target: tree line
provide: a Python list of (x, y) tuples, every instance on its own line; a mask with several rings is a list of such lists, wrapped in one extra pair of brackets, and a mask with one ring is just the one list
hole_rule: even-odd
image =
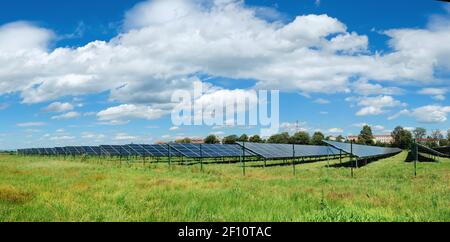
[[(450, 128), (447, 132), (447, 137), (445, 138), (441, 131), (437, 130), (432, 131), (430, 136), (427, 136), (427, 129), (419, 127), (411, 131), (400, 126), (397, 126), (391, 133), (392, 139), (392, 143), (375, 142), (371, 127), (365, 124), (362, 128), (355, 143), (367, 145), (386, 146), (398, 147), (405, 149), (409, 148), (412, 142), (416, 139), (430, 147), (445, 146), (450, 145)], [(224, 137), (221, 141), (216, 135), (210, 134), (204, 139), (204, 143), (209, 144), (216, 144), (220, 143), (227, 144), (233, 144), (237, 142), (269, 143), (286, 144), (315, 145), (323, 145), (323, 140), (330, 140), (332, 136), (325, 136), (321, 131), (314, 132), (312, 136), (307, 132), (303, 131), (299, 131), (291, 135), (287, 132), (275, 134), (266, 139), (264, 139), (258, 135), (248, 136), (247, 134), (237, 135), (231, 135)], [(340, 142), (351, 142), (341, 135), (333, 138), (333, 140)], [(189, 138), (185, 138), (174, 141), (178, 143), (190, 143), (193, 141)]]

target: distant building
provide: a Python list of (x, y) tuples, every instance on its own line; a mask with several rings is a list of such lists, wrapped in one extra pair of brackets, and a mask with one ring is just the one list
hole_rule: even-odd
[[(373, 141), (375, 143), (389, 144), (393, 142), (394, 141), (392, 136), (389, 134), (384, 134), (380, 135), (373, 135), (374, 138)], [(358, 136), (354, 136), (354, 135), (352, 136), (348, 136), (347, 139), (349, 141), (358, 142)]]
[(393, 138), (390, 134), (387, 134), (383, 135), (374, 135), (374, 141), (375, 143), (379, 143), (388, 144), (393, 143), (394, 139)]
[(347, 141), (351, 141), (356, 142), (358, 141), (358, 136), (348, 136), (347, 139)]

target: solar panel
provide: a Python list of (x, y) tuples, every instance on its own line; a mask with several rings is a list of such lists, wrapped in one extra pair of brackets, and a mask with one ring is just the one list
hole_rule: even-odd
[(65, 149), (62, 147), (55, 147), (54, 150), (55, 150), (55, 154), (58, 155), (66, 155)]
[[(143, 144), (145, 145), (141, 145), (145, 150), (151, 154), (151, 156), (158, 157), (168, 157), (169, 153), (169, 146), (166, 144), (159, 144), (151, 145)], [(170, 151), (170, 155), (173, 157), (181, 157), (182, 155), (180, 152), (175, 149), (171, 148)]]
[[(423, 153), (437, 156), (444, 157), (449, 156), (445, 154), (430, 148), (424, 145), (417, 143), (415, 145), (419, 146), (418, 147), (418, 151), (421, 153)], [(413, 146), (414, 147), (414, 143)]]
[(79, 155), (83, 154), (81, 150), (80, 151), (80, 147), (72, 146), (66, 146), (65, 148), (64, 146), (64, 151), (65, 151), (67, 155)]
[(360, 158), (375, 157), (377, 156), (393, 154), (401, 152), (402, 150), (398, 148), (391, 148), (383, 147), (371, 146), (355, 144), (345, 143), (332, 141), (328, 141), (324, 140), (323, 142), (324, 142), (336, 148), (337, 149), (344, 151), (345, 153), (352, 154)]
[(245, 146), (245, 150), (246, 149), (267, 159), (279, 159), (297, 157), (295, 158), (304, 157), (319, 157), (331, 155), (337, 155), (341, 152), (339, 150), (332, 147), (325, 146), (303, 145), (281, 144), (254, 143), (249, 142), (245, 142), (245, 144), (241, 142), (236, 142), (241, 146)]
[[(274, 144), (260, 143), (256, 143), (244, 142), (246, 143), (241, 142), (237, 142), (238, 145), (245, 147), (245, 149), (250, 150), (250, 151), (263, 157), (269, 159), (274, 159), (289, 158), (293, 157), (293, 149), (292, 145), (286, 144)], [(297, 153), (296, 156), (298, 155)]]
[(44, 148), (45, 150), (46, 155), (55, 155), (56, 153), (57, 152), (53, 149), (55, 148)]
[(120, 156), (121, 154), (122, 153), (113, 146), (111, 145), (101, 145), (100, 148), (101, 149), (101, 153), (102, 155), (113, 156)]
[[(177, 151), (182, 155), (186, 157), (193, 158), (210, 158), (231, 157), (238, 157), (243, 155), (242, 149), (240, 146), (231, 144), (189, 144), (177, 143), (175, 144), (170, 144), (171, 148)], [(244, 156), (251, 156), (255, 155), (253, 152), (246, 151)]]
[(95, 146), (81, 146), (80, 149), (81, 147), (81, 151), (83, 154), (90, 155), (100, 155), (101, 153), (100, 148)]

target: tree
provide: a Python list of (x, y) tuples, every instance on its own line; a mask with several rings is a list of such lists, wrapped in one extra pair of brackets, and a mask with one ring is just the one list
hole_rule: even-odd
[(291, 143), (296, 144), (309, 144), (310, 142), (310, 137), (309, 133), (302, 131), (295, 133), (291, 138)]
[(358, 143), (364, 144), (367, 145), (373, 145), (374, 143), (373, 139), (374, 139), (370, 126), (366, 125), (364, 125), (361, 131), (359, 136), (358, 137)]
[(224, 138), (222, 142), (224, 144), (232, 144), (236, 143), (237, 139), (238, 141), (238, 136), (236, 135), (232, 135), (228, 136), (224, 137)]
[(341, 142), (342, 142), (346, 139), (341, 135), (340, 135), (336, 137), (336, 141)]
[(393, 138), (393, 145), (400, 148), (405, 149), (409, 148), (412, 142), (412, 133), (407, 130), (403, 129), (403, 127), (399, 126), (397, 126), (393, 131), (391, 134)]
[(249, 140), (250, 142), (257, 143), (263, 143), (263, 141), (259, 135), (254, 135), (250, 137)]
[(184, 143), (188, 144), (192, 142), (193, 141), (189, 138), (182, 138), (184, 139), (179, 139), (174, 142), (179, 143)]
[(448, 129), (447, 132), (447, 139), (450, 144), (450, 129)]
[(280, 134), (271, 135), (267, 141), (268, 143), (272, 143), (287, 144), (290, 142), (290, 137), (288, 133), (286, 132), (284, 132)]
[(311, 144), (314, 145), (321, 145), (325, 137), (323, 133), (319, 132), (315, 132), (312, 137), (311, 140)]
[(247, 135), (246, 134), (242, 134), (238, 139), (238, 141), (243, 142), (248, 142), (249, 139)]
[(212, 134), (210, 135), (208, 135), (204, 140), (205, 143), (208, 144), (215, 144), (220, 143), (220, 142), (216, 136)]
[(422, 139), (426, 137), (426, 129), (424, 128), (418, 127), (413, 130), (414, 138), (417, 139)]
[(443, 138), (444, 140), (444, 137), (440, 130), (436, 130), (432, 131), (432, 133), (431, 138), (433, 139), (433, 143), (432, 147), (436, 147), (440, 145), (440, 144), (439, 140), (440, 142)]

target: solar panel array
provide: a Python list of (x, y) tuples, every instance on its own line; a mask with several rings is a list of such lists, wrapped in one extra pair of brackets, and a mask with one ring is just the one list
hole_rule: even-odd
[(443, 157), (447, 157), (448, 155), (438, 151), (430, 148), (424, 145), (418, 143), (414, 143), (416, 144), (413, 144), (412, 148), (414, 151), (414, 145), (418, 145), (417, 146), (419, 153), (423, 153), (431, 155)]
[(254, 154), (248, 151), (244, 151), (239, 145), (229, 144), (172, 144), (170, 146), (175, 150), (182, 154), (183, 156), (191, 158), (199, 158), (204, 157), (208, 158), (217, 157), (230, 157), (249, 156), (253, 156)]
[(341, 152), (339, 150), (332, 147), (326, 146), (301, 145), (283, 144), (269, 144), (265, 143), (237, 142), (240, 146), (258, 155), (267, 159), (279, 159), (297, 157), (295, 158), (308, 157), (321, 157), (331, 155), (337, 155)]
[(371, 146), (355, 144), (346, 143), (331, 141), (324, 140), (323, 142), (326, 143), (331, 146), (348, 154), (352, 154), (360, 158), (365, 158), (381, 156), (386, 155), (395, 154), (401, 152), (402, 150), (398, 148), (389, 148), (385, 147)]

